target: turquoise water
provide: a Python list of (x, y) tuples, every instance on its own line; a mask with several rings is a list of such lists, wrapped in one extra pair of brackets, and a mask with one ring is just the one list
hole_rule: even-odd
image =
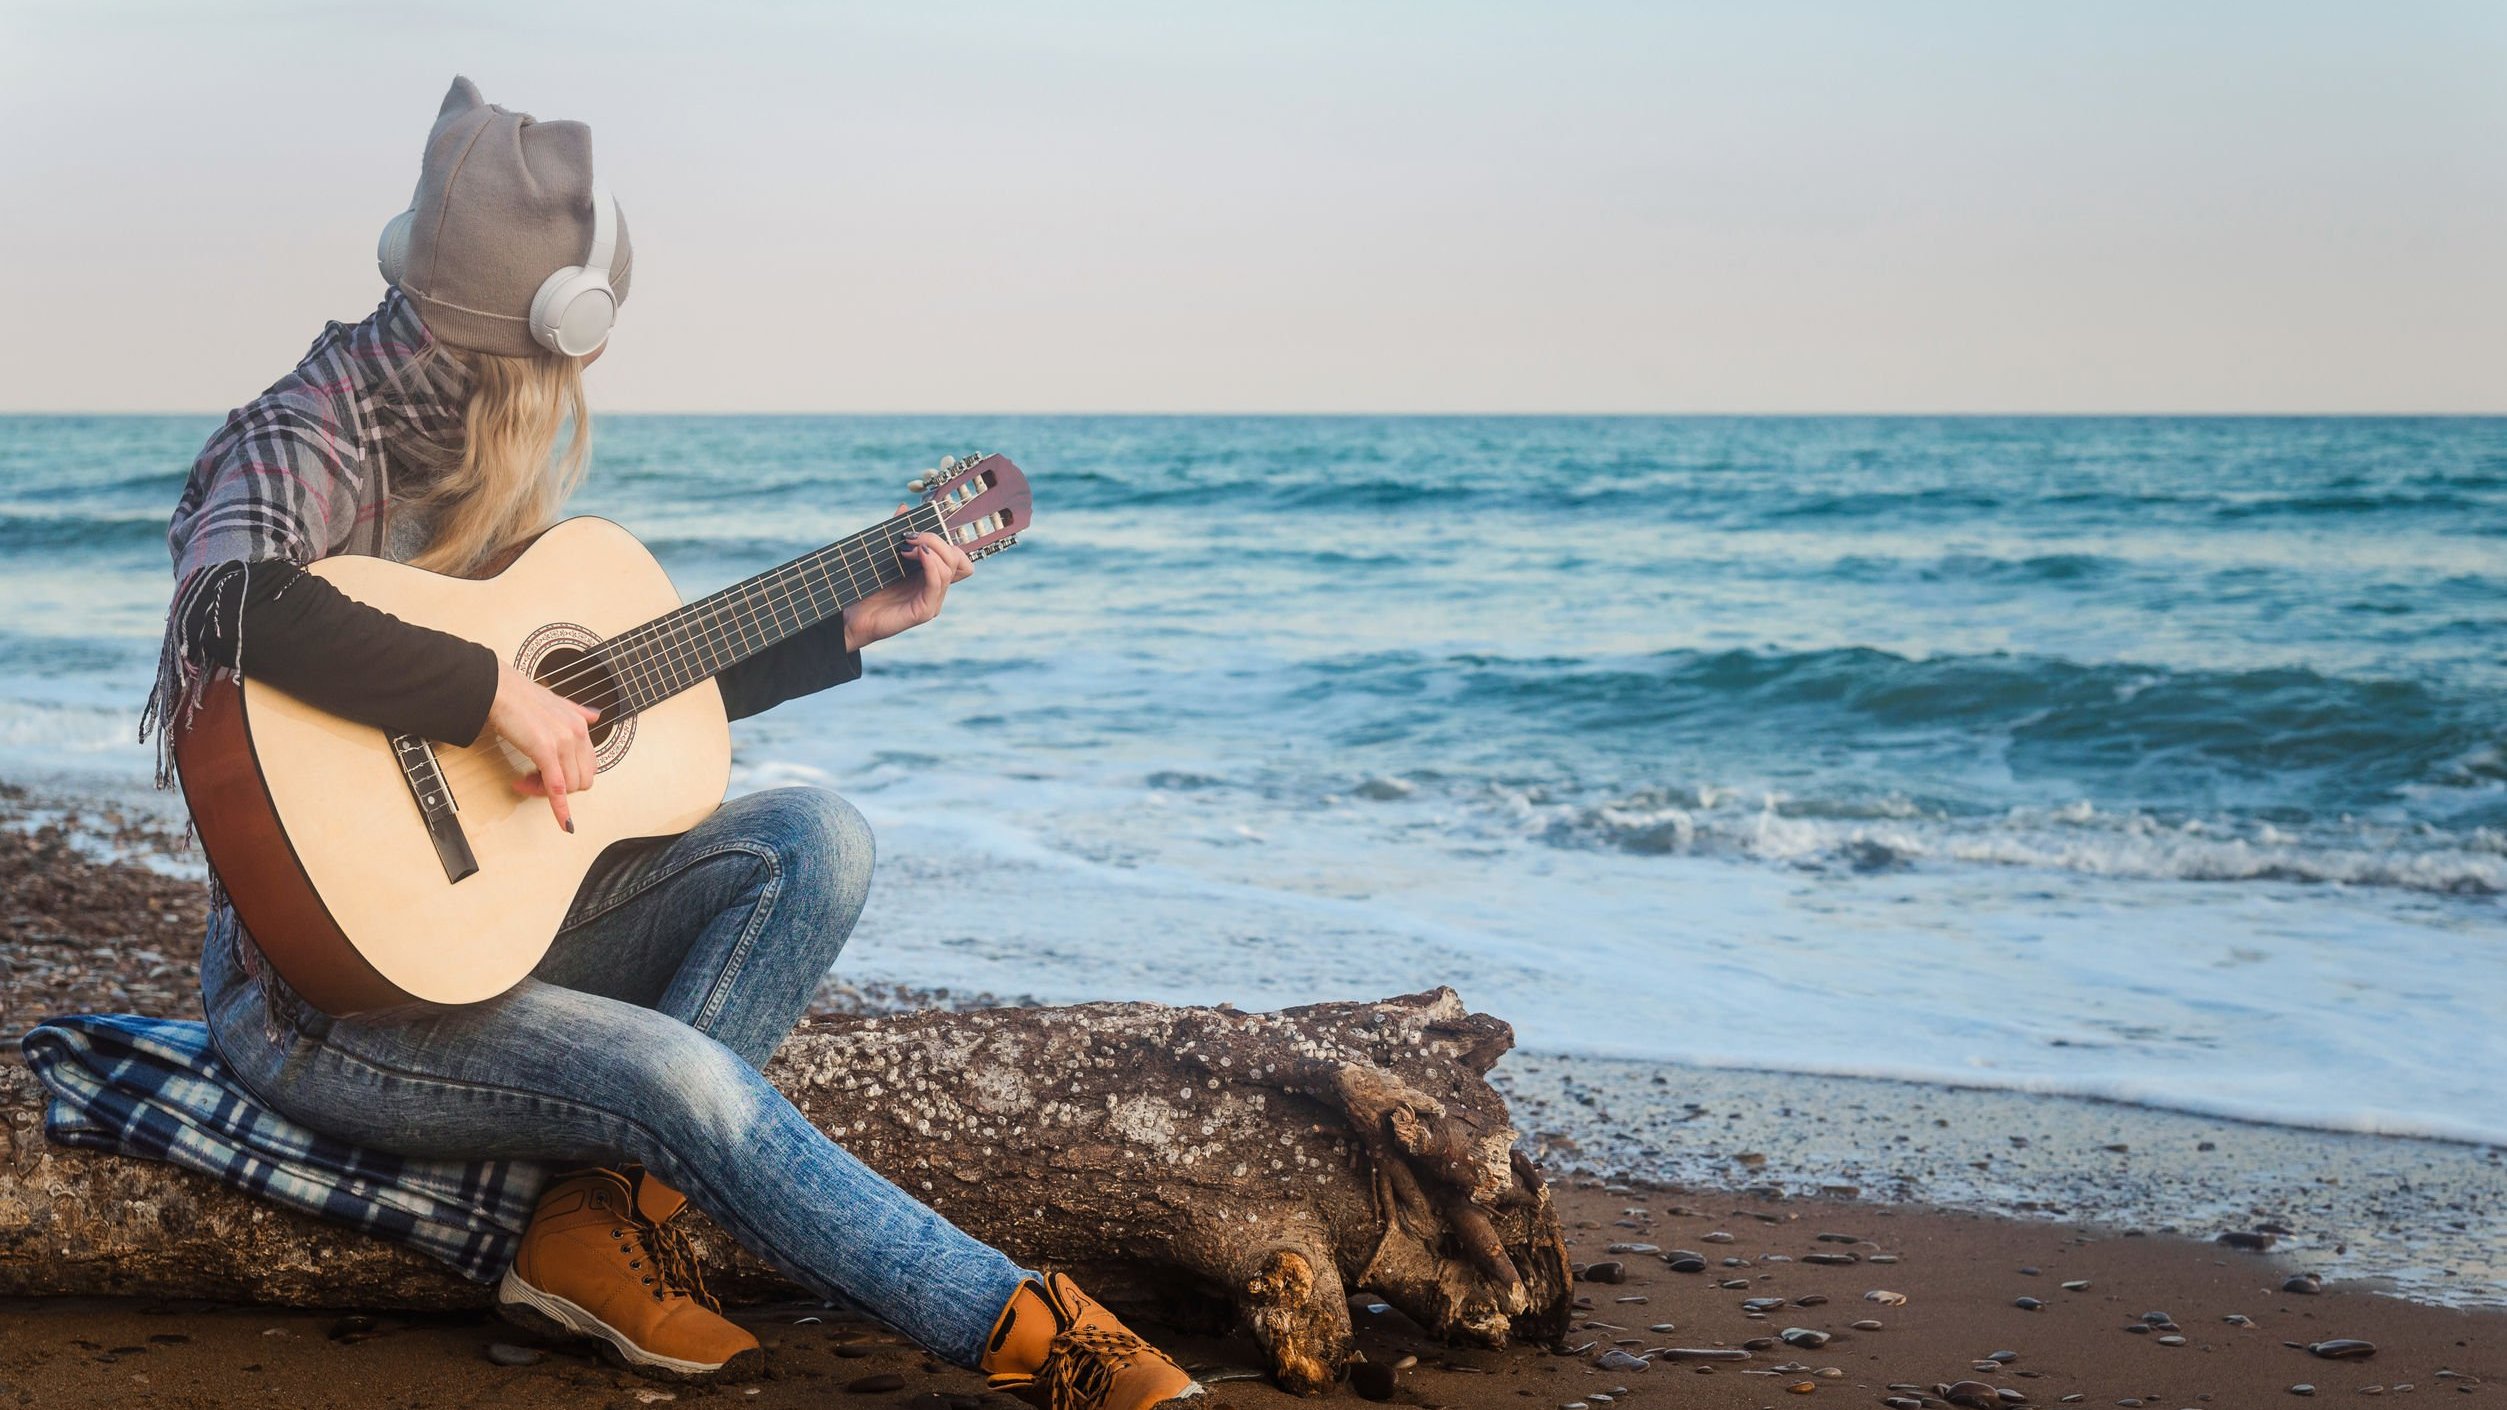
[[(2507, 421), (2474, 419), (615, 418), (601, 423), (593, 483), (576, 505), (643, 533), (690, 594), (817, 546), (895, 504), (907, 476), (945, 451), (1007, 450), (1035, 481), (1039, 526), (957, 592), (943, 621), (873, 652), (870, 679), (740, 727), (740, 781), (823, 780), (855, 797), (882, 827), (882, 878), (847, 967), (860, 974), (1062, 999), (1114, 993), (1265, 1004), (1453, 983), (1541, 1047), (2070, 1091), (2286, 1121), (2507, 1140), (2506, 1048), (2492, 1017), (2507, 997)], [(164, 607), (163, 519), (210, 418), (0, 418), (0, 765), (135, 780), (147, 757), (129, 738)]]

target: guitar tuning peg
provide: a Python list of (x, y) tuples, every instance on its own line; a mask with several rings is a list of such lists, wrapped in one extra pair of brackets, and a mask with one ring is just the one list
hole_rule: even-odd
[(925, 492), (929, 486), (929, 481), (922, 478), (916, 478), (907, 482), (908, 492), (919, 494)]
[(939, 462), (939, 470), (943, 473), (953, 472), (960, 468), (961, 462), (958, 456), (946, 455)]

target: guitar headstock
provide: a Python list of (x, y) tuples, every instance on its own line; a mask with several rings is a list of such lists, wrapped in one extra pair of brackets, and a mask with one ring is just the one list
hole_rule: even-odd
[(996, 453), (965, 457), (945, 456), (936, 471), (910, 482), (908, 488), (936, 507), (942, 520), (944, 536), (972, 559), (983, 557), (1012, 545), (1017, 533), (1027, 528), (1032, 514), (1032, 495), (1021, 470), (1005, 456)]

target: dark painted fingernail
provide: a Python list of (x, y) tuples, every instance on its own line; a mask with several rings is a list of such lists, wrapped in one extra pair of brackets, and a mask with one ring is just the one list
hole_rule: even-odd
[(574, 825), (570, 818), (561, 821), (562, 828), (569, 834), (573, 834), (576, 830)]

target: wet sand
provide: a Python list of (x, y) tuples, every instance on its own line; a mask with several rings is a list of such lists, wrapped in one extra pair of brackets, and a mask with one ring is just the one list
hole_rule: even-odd
[[(1394, 1366), (1393, 1403), (1481, 1410), (1586, 1406), (1590, 1410), (1709, 1410), (1791, 1404), (1941, 1403), (1935, 1388), (1967, 1381), (2020, 1393), (2028, 1404), (2258, 1407), (2287, 1403), (2302, 1384), (2318, 1399), (2376, 1394), (2489, 1404), (2507, 1375), (2507, 1315), (2436, 1308), (2332, 1285), (2316, 1296), (2277, 1290), (2300, 1262), (2190, 1240), (1851, 1201), (1764, 1200), (1585, 1183), (1560, 1191), (1579, 1262), (1619, 1263), (1622, 1282), (1587, 1282), (1572, 1351), (1453, 1349), (1428, 1342), (1396, 1314), (1355, 1313), (1369, 1361)], [(979, 1397), (981, 1377), (935, 1364), (876, 1327), (818, 1307), (751, 1309), (739, 1315), (769, 1346), (769, 1378), (742, 1386), (668, 1386), (610, 1369), (573, 1346), (547, 1347), (483, 1314), (421, 1318), (73, 1300), (0, 1304), (0, 1402), (50, 1406), (165, 1405), (633, 1407), (672, 1400), (769, 1407), (835, 1405), (945, 1410), (924, 1396)], [(1241, 1377), (1256, 1358), (1249, 1342), (1161, 1334), (1159, 1340), (1204, 1374)], [(1224, 1405), (1286, 1408), (1293, 1400), (1256, 1379), (1222, 1379), (1212, 1389)], [(1615, 1243), (1705, 1254), (1705, 1272), (1678, 1274), (1656, 1253), (1607, 1251)], [(2343, 1338), (2373, 1342), (2366, 1360), (2329, 1360), (2295, 1346)], [(496, 1365), (487, 1349), (498, 1342), (544, 1353), (532, 1366)], [(1741, 1353), (1731, 1361), (1679, 1361), (1657, 1348)], [(1795, 1328), (1829, 1336), (1815, 1349), (1769, 1341)], [(1651, 1360), (1641, 1369), (1594, 1364), (1612, 1350)], [(1785, 1299), (1783, 1306), (1753, 1313), (1750, 1299)], [(1904, 1303), (1867, 1301), (1873, 1290), (1904, 1295)], [(2144, 1320), (2155, 1312), (2172, 1320), (2172, 1333)], [(1997, 1370), (1974, 1367), (2009, 1352)]]
[(1661, 1064), (1516, 1053), (1492, 1076), (1547, 1165), (1670, 1186), (1841, 1196), (2206, 1237), (2263, 1223), (2284, 1229), (2273, 1246), (2330, 1278), (2422, 1300), (2467, 1307), (2507, 1307), (2507, 1153), (2493, 1146), (2282, 1127), (2069, 1097), (1798, 1074), (1670, 1068)]

